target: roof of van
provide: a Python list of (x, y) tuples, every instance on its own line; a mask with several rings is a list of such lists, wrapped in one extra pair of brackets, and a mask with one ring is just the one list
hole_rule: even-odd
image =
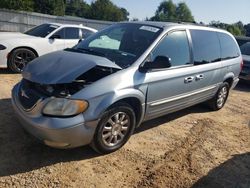
[(200, 28), (200, 29), (202, 28), (208, 30), (214, 30), (219, 31), (226, 32), (228, 31), (219, 28), (208, 26), (196, 23), (186, 22), (165, 22), (149, 21), (131, 21), (133, 22), (129, 21), (131, 22), (122, 22), (125, 23), (131, 23), (140, 24), (144, 24), (148, 25), (162, 28), (166, 28), (178, 26), (184, 26), (188, 28)]

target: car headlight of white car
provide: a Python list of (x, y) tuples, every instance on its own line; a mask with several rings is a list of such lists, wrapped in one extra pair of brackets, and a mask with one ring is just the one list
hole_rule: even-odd
[(87, 110), (88, 106), (88, 102), (84, 100), (75, 100), (64, 98), (54, 98), (48, 102), (43, 109), (43, 113), (44, 115), (55, 116), (72, 116), (77, 115)]

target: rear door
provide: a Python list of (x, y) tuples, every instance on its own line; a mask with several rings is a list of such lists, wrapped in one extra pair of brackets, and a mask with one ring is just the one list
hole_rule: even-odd
[(66, 27), (64, 30), (65, 34), (64, 32), (65, 36), (64, 38), (65, 40), (65, 48), (70, 48), (76, 45), (80, 39), (80, 29), (76, 27)]
[(210, 98), (214, 96), (222, 80), (221, 71), (221, 49), (218, 36), (216, 32), (207, 30), (199, 30), (194, 29), (189, 31), (192, 39), (192, 47), (194, 66), (193, 71), (190, 72), (190, 74), (193, 79), (189, 86), (191, 90), (192, 90), (194, 94), (191, 99), (195, 103), (201, 102)]

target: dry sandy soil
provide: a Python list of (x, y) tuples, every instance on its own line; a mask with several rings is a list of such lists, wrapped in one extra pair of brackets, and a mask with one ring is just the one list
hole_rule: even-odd
[(16, 118), (11, 107), (10, 94), (13, 85), (19, 81), (21, 77), (19, 74), (12, 74), (1, 70), (0, 75), (0, 187), (105, 187), (194, 187), (201, 187), (250, 188), (250, 131), (249, 127), (250, 115), (250, 85), (241, 82), (231, 93), (228, 101), (224, 108), (217, 112), (212, 112), (205, 106), (199, 105), (159, 118), (142, 124), (124, 147), (117, 152), (107, 155), (97, 155), (89, 146), (68, 150), (59, 150), (47, 147), (41, 144), (24, 132)]

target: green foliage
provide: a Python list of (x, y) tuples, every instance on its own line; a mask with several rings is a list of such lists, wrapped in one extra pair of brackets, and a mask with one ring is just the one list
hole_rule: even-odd
[(179, 3), (176, 9), (176, 14), (177, 20), (183, 21), (186, 22), (194, 22), (194, 17), (193, 17), (191, 12), (187, 5), (183, 2), (181, 3)]
[(90, 13), (90, 17), (93, 19), (103, 20), (112, 21), (119, 21), (128, 20), (128, 16), (129, 14), (126, 9), (122, 8), (120, 8), (115, 5), (109, 0), (97, 0), (91, 3)]
[(83, 1), (81, 0), (71, 0), (70, 2), (69, 0), (67, 4), (66, 2), (66, 5), (65, 14), (68, 15), (82, 17), (89, 18), (90, 16), (90, 5), (89, 5)]
[(50, 0), (34, 0), (34, 11), (37, 12), (46, 14), (50, 14), (53, 15), (54, 11), (53, 12), (54, 8), (54, 1)]
[(97, 0), (91, 3), (91, 5), (87, 4), (84, 0), (0, 0), (0, 8), (3, 8), (17, 10), (32, 11), (47, 14), (61, 16), (67, 15), (87, 18), (112, 21), (121, 21), (128, 20), (129, 12), (124, 8), (120, 8), (115, 5), (109, 0)]
[(236, 36), (242, 36), (246, 34), (246, 29), (244, 27), (243, 23), (239, 21), (239, 22), (232, 24), (228, 24), (217, 21), (213, 21), (208, 25), (215, 27), (223, 29), (228, 31), (232, 34)]
[(64, 0), (54, 0), (53, 9), (53, 15), (64, 16), (65, 12), (65, 5)]
[(0, 0), (0, 8), (12, 9), (16, 10), (29, 11), (33, 11), (33, 9), (34, 1), (32, 0)]
[(181, 21), (190, 22), (194, 22), (194, 17), (193, 17), (191, 12), (187, 5), (183, 2), (178, 4), (179, 5), (174, 4), (172, 0), (167, 0), (169, 1), (165, 1), (161, 2), (161, 3), (156, 11), (155, 16), (154, 16), (149, 20), (156, 21)]

